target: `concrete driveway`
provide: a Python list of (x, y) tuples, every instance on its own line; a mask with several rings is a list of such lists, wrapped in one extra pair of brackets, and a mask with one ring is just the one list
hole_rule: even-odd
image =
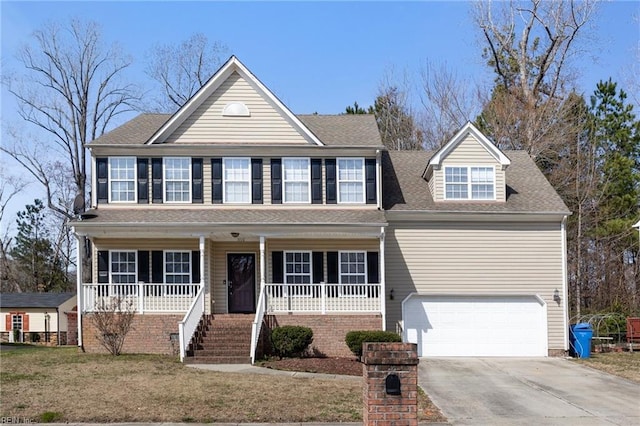
[(569, 360), (557, 358), (422, 358), (419, 364), (419, 384), (448, 419), (451, 424), (461, 425), (640, 425), (640, 384), (581, 366)]

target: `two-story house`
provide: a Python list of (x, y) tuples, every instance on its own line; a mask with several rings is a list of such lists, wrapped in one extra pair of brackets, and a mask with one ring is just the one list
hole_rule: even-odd
[(401, 331), (405, 340), (418, 343), (420, 355), (503, 355), (544, 356), (563, 353), (567, 348), (565, 226), (567, 208), (525, 152), (502, 152), (469, 123), (439, 152), (386, 152), (372, 115), (295, 115), (235, 57), (231, 57), (217, 72), (176, 114), (142, 114), (90, 143), (92, 166), (91, 208), (72, 224), (77, 235), (87, 236), (92, 244), (93, 282), (78, 284), (79, 344), (91, 351), (99, 349), (90, 316), (105, 300), (125, 300), (138, 313), (124, 349), (128, 352), (179, 353), (209, 362), (250, 361), (260, 352), (261, 335), (276, 325), (300, 324), (314, 329), (314, 351), (332, 356), (349, 356), (343, 337), (349, 330), (382, 329)]

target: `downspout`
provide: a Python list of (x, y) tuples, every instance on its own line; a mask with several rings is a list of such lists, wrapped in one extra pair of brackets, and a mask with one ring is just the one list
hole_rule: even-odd
[(380, 247), (379, 252), (380, 259), (379, 263), (380, 267), (380, 292), (381, 302), (380, 306), (382, 317), (382, 330), (387, 330), (386, 319), (386, 291), (385, 268), (385, 231), (384, 227), (381, 227), (380, 238)]
[[(204, 266), (205, 258), (205, 238), (202, 234), (199, 238), (199, 251), (200, 261), (199, 265), (200, 273), (200, 288), (203, 288), (205, 284), (204, 270), (205, 270)], [(203, 293), (202, 301), (203, 307), (202, 305), (202, 310), (203, 314), (207, 314), (206, 310), (206, 306), (204, 294)]]
[(82, 284), (82, 266), (81, 244), (81, 240), (78, 234), (76, 233), (75, 228), (71, 228), (76, 237), (76, 259), (77, 265), (76, 269), (77, 289), (77, 343), (78, 347), (84, 351), (83, 347), (82, 324), (83, 303)]
[(568, 284), (567, 261), (567, 253), (566, 230), (567, 215), (565, 215), (562, 220), (561, 225), (561, 236), (562, 258), (562, 274), (563, 296), (563, 303), (564, 345), (564, 351), (569, 351), (568, 320)]

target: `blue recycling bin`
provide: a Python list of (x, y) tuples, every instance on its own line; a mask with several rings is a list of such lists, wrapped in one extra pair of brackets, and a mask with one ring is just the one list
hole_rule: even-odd
[(579, 358), (589, 358), (591, 351), (591, 343), (593, 334), (593, 330), (590, 323), (579, 323), (570, 326), (570, 336), (569, 334), (570, 352), (571, 356)]

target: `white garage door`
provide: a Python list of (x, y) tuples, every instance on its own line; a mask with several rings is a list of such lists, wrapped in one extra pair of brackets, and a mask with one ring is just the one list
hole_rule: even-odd
[(535, 296), (427, 296), (415, 295), (404, 301), (403, 310), (404, 340), (411, 343), (417, 343), (419, 356), (547, 356), (547, 332), (546, 307), (543, 301)]

